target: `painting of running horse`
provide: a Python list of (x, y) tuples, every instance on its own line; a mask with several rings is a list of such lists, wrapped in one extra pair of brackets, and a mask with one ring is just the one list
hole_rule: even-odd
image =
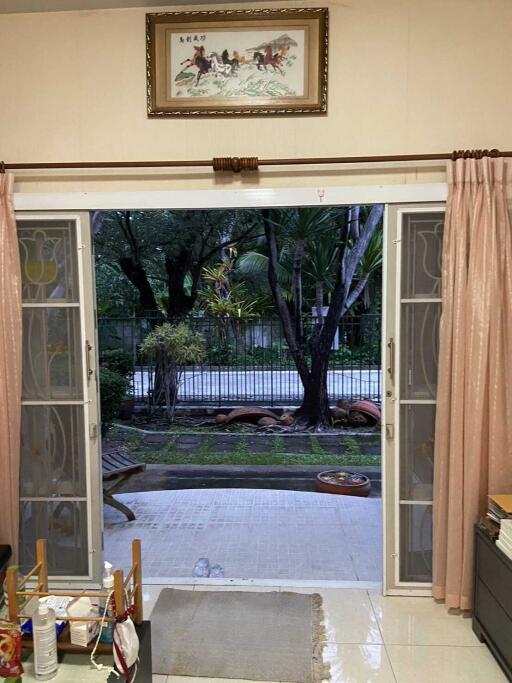
[(298, 114), (326, 113), (327, 106), (327, 8), (304, 9), (276, 9), (176, 12), (147, 15), (148, 116)]

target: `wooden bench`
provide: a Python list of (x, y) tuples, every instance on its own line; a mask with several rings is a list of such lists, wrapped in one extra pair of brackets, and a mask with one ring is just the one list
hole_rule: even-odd
[(119, 446), (121, 447), (110, 448), (102, 452), (103, 502), (125, 514), (129, 521), (135, 521), (135, 516), (131, 509), (113, 497), (113, 495), (122, 485), (125, 481), (135, 474), (145, 470), (146, 465), (137, 461), (130, 457), (127, 447)]

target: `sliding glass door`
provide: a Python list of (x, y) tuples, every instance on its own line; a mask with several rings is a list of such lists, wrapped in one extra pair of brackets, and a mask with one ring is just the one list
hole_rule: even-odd
[(99, 463), (94, 289), (91, 262), (89, 214), (26, 214), (16, 216), (22, 275), (23, 333), (23, 372), (20, 493), (20, 560), (24, 569), (33, 564), (36, 538), (47, 538), (49, 574), (63, 580), (74, 579), (97, 581), (100, 575), (101, 553), (101, 473)]
[(385, 589), (391, 592), (430, 592), (432, 561), (432, 508), (433, 466), (439, 324), (441, 312), (441, 262), (444, 207), (437, 205), (389, 206), (386, 222), (384, 356), (385, 380), (383, 450), (386, 460), (385, 489)]

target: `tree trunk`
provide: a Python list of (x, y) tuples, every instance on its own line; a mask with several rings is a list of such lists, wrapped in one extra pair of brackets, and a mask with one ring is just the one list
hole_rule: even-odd
[(294, 311), (295, 334), (299, 344), (302, 344), (303, 338), (303, 329), (302, 308), (303, 304), (302, 289), (302, 268), (304, 256), (305, 245), (303, 240), (297, 240), (294, 253), (292, 277), (292, 287)]
[(119, 257), (119, 264), (123, 272), (131, 283), (137, 290), (139, 294), (139, 301), (141, 308), (145, 311), (153, 311), (157, 310), (157, 303), (151, 286), (148, 279), (146, 271), (140, 262), (131, 257)]
[(324, 297), (323, 282), (315, 282), (315, 299), (317, 322), (318, 327), (321, 328), (323, 327), (324, 318), (323, 313), (323, 305)]
[(171, 320), (179, 319), (186, 316), (192, 309), (195, 303), (196, 297), (193, 292), (190, 296), (185, 290), (185, 282), (187, 275), (192, 270), (192, 255), (190, 251), (186, 249), (181, 249), (180, 253), (175, 257), (166, 256), (165, 261), (166, 272), (168, 281), (168, 290), (167, 317)]
[(293, 425), (298, 430), (311, 429), (315, 431), (321, 431), (331, 425), (331, 418), (327, 385), (327, 375), (329, 360), (329, 354), (321, 353), (318, 348), (313, 350), (311, 369), (309, 379), (304, 384), (304, 395), (302, 403), (299, 409), (295, 412)]

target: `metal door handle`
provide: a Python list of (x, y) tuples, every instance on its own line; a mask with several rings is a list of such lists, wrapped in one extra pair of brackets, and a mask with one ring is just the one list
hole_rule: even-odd
[(391, 381), (394, 383), (395, 367), (394, 368), (395, 362), (395, 349), (394, 338), (390, 336), (387, 346), (389, 350), (389, 364), (387, 368), (388, 373)]
[(86, 366), (86, 370), (87, 380), (89, 382), (93, 374), (93, 369), (91, 368), (90, 359), (90, 353), (92, 349), (92, 347), (89, 342), (90, 341), (86, 340), (85, 345)]

